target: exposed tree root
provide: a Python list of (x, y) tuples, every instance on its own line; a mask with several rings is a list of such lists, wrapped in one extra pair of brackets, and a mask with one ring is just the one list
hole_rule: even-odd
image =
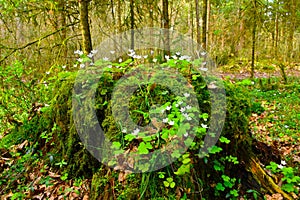
[(273, 180), (262, 168), (259, 163), (258, 163), (254, 157), (250, 157), (248, 161), (249, 163), (245, 166), (247, 166), (247, 170), (252, 173), (254, 179), (265, 189), (269, 192), (273, 194), (276, 193), (280, 193), (284, 198), (289, 200), (293, 200), (293, 198), (282, 190)]

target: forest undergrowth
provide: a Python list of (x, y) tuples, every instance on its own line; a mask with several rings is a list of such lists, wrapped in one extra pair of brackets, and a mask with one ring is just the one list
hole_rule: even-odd
[[(209, 194), (221, 199), (283, 199), (282, 194), (274, 192), (273, 194), (255, 187), (249, 188), (243, 187), (241, 179), (231, 176), (230, 169), (226, 169), (226, 164), (239, 165), (238, 157), (231, 155), (224, 156), (218, 159), (214, 156), (221, 152), (224, 147), (233, 140), (225, 135), (220, 138), (220, 146), (214, 146), (210, 151), (213, 159), (209, 161), (204, 159), (203, 164), (210, 163), (214, 170), (222, 176), (219, 180), (213, 180), (209, 183), (200, 182), (209, 179), (198, 176), (193, 167), (199, 165), (194, 159), (193, 149), (179, 158), (179, 162), (167, 169), (154, 173), (139, 175), (119, 173), (102, 167), (97, 172), (102, 178), (96, 181), (88, 174), (72, 176), (72, 169), (68, 168), (69, 161), (67, 157), (60, 157), (60, 151), (68, 151), (67, 147), (58, 151), (48, 151), (59, 145), (57, 141), (63, 138), (71, 145), (75, 144), (73, 140), (60, 136), (69, 128), (67, 124), (59, 124), (64, 121), (55, 121), (51, 120), (52, 115), (45, 114), (56, 104), (60, 110), (64, 110), (63, 106), (52, 101), (68, 101), (60, 96), (53, 97), (53, 89), (59, 84), (55, 79), (68, 80), (73, 78), (72, 72), (64, 72), (66, 66), (59, 66), (54, 70), (56, 75), (52, 75), (48, 73), (44, 76), (42, 84), (36, 84), (34, 79), (30, 82), (24, 80), (30, 77), (30, 73), (22, 70), (22, 63), (16, 62), (14, 66), (3, 71), (1, 75), (6, 78), (4, 85), (6, 90), (2, 90), (2, 103), (9, 100), (10, 104), (1, 103), (0, 168), (0, 191), (1, 199), (90, 199), (91, 192), (99, 192), (99, 188), (93, 187), (93, 181), (102, 186), (103, 198), (120, 199), (129, 198), (134, 199), (153, 194), (157, 195), (157, 187), (166, 193), (151, 199), (195, 199), (192, 192), (198, 192), (197, 197)], [(293, 67), (291, 75), (288, 71), (285, 78), (279, 68), (275, 77), (270, 70), (275, 70), (272, 66), (259, 68), (259, 73), (264, 75), (253, 79), (244, 76), (245, 71), (239, 72), (241, 68), (224, 66), (220, 73), (224, 80), (236, 91), (247, 91), (250, 104), (249, 128), (253, 141), (252, 147), (258, 158), (261, 166), (272, 179), (276, 185), (295, 199), (299, 198), (300, 178), (299, 170), (300, 164), (300, 133), (299, 128), (300, 114), (300, 83), (297, 68)], [(136, 118), (142, 116), (146, 124), (148, 119), (144, 112), (135, 113)], [(139, 144), (138, 149), (141, 153), (151, 151), (152, 147), (144, 148)], [(106, 108), (108, 102), (103, 98), (100, 103), (100, 109)], [(110, 92), (108, 88), (101, 89), (100, 96)], [(54, 116), (62, 120), (63, 113), (57, 112)], [(183, 175), (180, 179), (180, 175), (188, 174), (190, 179)], [(163, 89), (158, 88), (156, 92), (160, 93)], [(127, 138), (127, 143), (131, 142), (132, 138)], [(78, 156), (87, 154), (81, 151)], [(147, 91), (147, 87), (139, 92)], [(35, 99), (36, 95), (40, 95), (39, 99)], [(42, 115), (42, 120), (36, 118)], [(169, 136), (164, 136), (166, 142)], [(202, 126), (204, 133), (206, 126)], [(144, 140), (144, 144), (151, 144)], [(122, 145), (117, 142), (113, 145)], [(210, 186), (210, 189), (202, 188)], [(36, 89), (31, 88), (37, 85)], [(244, 74), (239, 76), (235, 74)]]

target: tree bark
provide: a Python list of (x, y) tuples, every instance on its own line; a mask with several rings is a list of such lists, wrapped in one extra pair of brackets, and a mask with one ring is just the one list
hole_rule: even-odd
[(294, 34), (296, 27), (296, 0), (290, 0), (288, 7), (289, 7), (290, 15), (290, 21), (289, 32), (288, 49), (287, 55), (288, 57), (288, 61), (291, 61), (293, 56), (293, 47), (294, 41), (293, 43), (294, 38)]
[(82, 41), (83, 51), (86, 55), (90, 53), (92, 50), (92, 44), (90, 30), (89, 22), (88, 5), (90, 1), (91, 0), (79, 0), (79, 1), (80, 21), (82, 37)]
[(202, 45), (205, 50), (207, 49), (207, 43), (208, 29), (208, 25), (209, 9), (209, 0), (203, 0), (203, 13), (202, 20), (203, 18), (202, 31)]
[(134, 28), (135, 24), (134, 9), (134, 0), (130, 0), (130, 20), (131, 36), (131, 47), (129, 48), (134, 49)]
[(196, 33), (197, 43), (200, 44), (201, 44), (201, 39), (200, 24), (199, 9), (199, 0), (195, 0), (196, 16)]
[(256, 16), (256, 9), (257, 1), (255, 0), (253, 1), (254, 7), (253, 6), (254, 13), (253, 11), (254, 15), (253, 25), (252, 34), (252, 51), (251, 68), (251, 78), (254, 78), (255, 62), (255, 55), (256, 47), (255, 49), (256, 45), (256, 31), (257, 27)]
[(170, 28), (169, 23), (169, 16), (168, 12), (169, 8), (168, 4), (168, 0), (163, 0), (163, 5), (162, 22), (164, 30), (164, 55), (166, 55), (170, 56), (170, 39), (169, 26)]

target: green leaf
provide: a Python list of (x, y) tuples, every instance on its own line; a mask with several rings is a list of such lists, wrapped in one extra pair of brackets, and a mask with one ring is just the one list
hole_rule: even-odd
[(127, 141), (129, 141), (129, 142), (136, 138), (135, 136), (131, 134), (127, 134), (124, 139)]
[(148, 154), (149, 153), (148, 149), (152, 149), (153, 148), (151, 144), (148, 142), (146, 143), (142, 142), (139, 144), (138, 151), (140, 154)]
[(230, 140), (225, 137), (221, 136), (223, 137), (220, 137), (219, 141), (220, 139), (220, 142), (228, 144), (230, 143)]
[(119, 142), (114, 142), (112, 143), (113, 147), (113, 148), (118, 149), (121, 147), (121, 143)]
[(222, 183), (217, 183), (216, 188), (216, 190), (223, 191), (225, 190), (225, 187), (223, 187)]
[(184, 165), (184, 164), (179, 167), (181, 168), (177, 168), (179, 169), (175, 172), (174, 173), (174, 174), (179, 175), (183, 175), (187, 173), (190, 173), (190, 165), (188, 164), (189, 165)]
[(174, 188), (176, 184), (174, 183), (176, 182), (172, 182), (171, 184), (170, 182), (170, 188)]
[(294, 185), (293, 183), (286, 183), (288, 184), (283, 184), (281, 188), (285, 191), (288, 192), (293, 192), (295, 190)]
[(207, 150), (209, 150), (209, 153), (214, 154), (218, 153), (222, 151), (222, 148), (220, 147), (218, 147), (214, 145), (215, 146), (213, 146)]
[(181, 155), (179, 151), (180, 150), (174, 150), (171, 155), (173, 158), (179, 158)]
[(170, 184), (168, 183), (170, 182), (164, 181), (163, 182), (163, 183), (165, 187), (169, 187)]
[(182, 161), (183, 164), (187, 164), (191, 162), (191, 159), (189, 158), (187, 158)]
[(152, 149), (153, 147), (150, 142), (146, 142), (145, 145), (146, 148), (148, 149)]
[(166, 179), (169, 183), (173, 182), (173, 178), (171, 177), (170, 177)]
[(163, 179), (165, 176), (165, 174), (164, 176), (165, 172), (158, 172), (159, 176), (159, 178)]
[(189, 157), (189, 153), (185, 153), (182, 157), (184, 159), (188, 158)]

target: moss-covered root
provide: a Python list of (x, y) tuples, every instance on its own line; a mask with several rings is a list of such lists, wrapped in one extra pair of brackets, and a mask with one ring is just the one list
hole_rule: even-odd
[(280, 193), (285, 199), (289, 200), (293, 200), (293, 198), (282, 190), (279, 186), (275, 184), (273, 180), (261, 167), (254, 157), (250, 157), (249, 161), (249, 165), (247, 165), (248, 170), (251, 172), (255, 180), (264, 188), (269, 192), (272, 194), (276, 193)]

